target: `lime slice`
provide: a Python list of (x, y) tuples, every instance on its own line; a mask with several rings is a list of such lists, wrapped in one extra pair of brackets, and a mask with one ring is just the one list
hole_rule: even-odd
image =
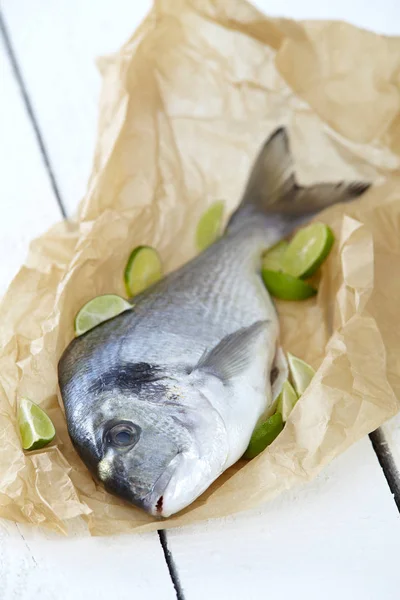
[(292, 410), (298, 399), (298, 397), (294, 389), (289, 381), (285, 381), (282, 387), (282, 391), (278, 398), (277, 407), (276, 411), (282, 414), (283, 422), (286, 422)]
[(302, 395), (310, 383), (315, 374), (314, 369), (308, 364), (304, 361), (300, 359), (289, 353), (288, 352), (288, 357), (289, 369), (290, 373), (293, 383), (294, 388), (298, 396)]
[(282, 259), (282, 270), (295, 277), (307, 278), (313, 275), (328, 255), (334, 242), (334, 235), (330, 228), (324, 224), (320, 223), (313, 223), (297, 232), (289, 244), (287, 249)]
[(124, 273), (124, 281), (128, 296), (135, 296), (159, 280), (162, 276), (162, 263), (159, 255), (154, 248), (147, 246), (139, 246), (132, 251), (128, 260)]
[(285, 253), (287, 249), (289, 244), (286, 240), (283, 240), (274, 246), (265, 254), (263, 259), (262, 266), (265, 269), (274, 271), (278, 271), (282, 270), (282, 260)]
[(265, 285), (270, 293), (277, 298), (285, 300), (304, 300), (316, 294), (317, 290), (307, 283), (300, 279), (294, 277), (285, 273), (273, 271), (266, 269), (262, 269), (262, 275)]
[(196, 230), (196, 245), (199, 251), (202, 251), (215, 242), (221, 234), (223, 216), (224, 212), (224, 201), (217, 201), (210, 206), (201, 217)]
[(270, 417), (263, 423), (258, 426), (254, 431), (247, 449), (243, 456), (246, 459), (252, 459), (263, 451), (267, 446), (271, 444), (283, 429), (283, 422), (282, 415), (278, 412)]
[(22, 398), (20, 401), (17, 416), (23, 450), (35, 450), (43, 447), (50, 443), (54, 438), (56, 433), (53, 423), (46, 413), (37, 405), (28, 399)]
[(74, 324), (76, 337), (77, 336), (81, 335), (103, 322), (116, 316), (122, 312), (132, 308), (132, 305), (127, 301), (119, 296), (112, 294), (107, 294), (96, 297), (85, 304), (76, 315)]

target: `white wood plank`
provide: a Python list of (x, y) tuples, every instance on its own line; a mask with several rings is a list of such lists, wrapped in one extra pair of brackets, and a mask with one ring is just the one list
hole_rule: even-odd
[[(326, 470), (317, 483), (276, 501), (261, 511), (176, 532), (168, 532), (168, 539), (188, 598), (257, 598), (262, 594), (311, 599), (323, 597), (351, 599), (380, 597), (386, 600), (398, 597), (398, 578), (393, 558), (398, 550), (398, 518), (395, 506), (367, 438)], [(95, 57), (118, 48), (131, 33), (150, 4), (147, 0), (104, 0), (93, 5), (89, 0), (3, 0), (3, 8), (22, 69), (64, 198), (71, 212), (84, 192), (94, 146), (99, 79), (94, 66)], [(331, 3), (256, 0), (256, 4), (271, 14), (300, 17), (343, 18), (365, 27), (395, 34), (399, 23), (397, 3), (391, 0), (370, 4), (343, 1)], [(325, 590), (324, 580), (330, 583)]]
[[(14, 523), (0, 522), (0, 600), (13, 600), (39, 598), (43, 600), (86, 599), (94, 597), (107, 600), (111, 597), (129, 599), (134, 595), (140, 598), (176, 598), (157, 534), (123, 536), (104, 539), (87, 537), (78, 521), (74, 529), (74, 537), (66, 538), (25, 527), (18, 528)], [(4, 290), (24, 259), (27, 252), (29, 240), (60, 219), (60, 212), (55, 200), (43, 162), (21, 97), (3, 47), (0, 44), (0, 76), (1, 84), (0, 107), (0, 162), (2, 166), (0, 182), (0, 291)]]
[(399, 31), (399, 5), (398, 0), (387, 0), (366, 3), (362, 0), (337, 0), (333, 2), (320, 2), (316, 0), (275, 0), (252, 0), (253, 4), (271, 16), (280, 16), (297, 19), (312, 19), (323, 20), (327, 19), (344, 20), (360, 27), (382, 33), (398, 35)]
[(1, 167), (0, 192), (0, 295), (3, 294), (8, 284), (24, 260), (27, 253), (30, 240), (43, 231), (60, 218), (60, 212), (54, 198), (47, 173), (44, 167), (42, 158), (38, 149), (34, 133), (28, 118), (17, 86), (14, 80), (4, 48), (0, 39), (0, 79), (1, 83), (0, 104), (0, 163)]
[(164, 598), (168, 600), (174, 600), (176, 596), (163, 557), (162, 550), (156, 535), (119, 536), (103, 538), (92, 538), (77, 525), (74, 537), (64, 537), (34, 529), (3, 522), (0, 528), (0, 599), (5, 600), (29, 600), (37, 597), (43, 600), (87, 600), (93, 598), (100, 600), (108, 600), (112, 598), (120, 600)]
[(97, 126), (100, 77), (95, 63), (96, 57), (116, 51), (137, 27), (151, 5), (150, 0), (115, 0), (94, 2), (89, 0), (5, 0), (2, 4), (2, 10), (14, 44), (21, 69), (42, 133), (65, 204), (70, 214), (75, 211), (77, 204), (83, 196), (91, 167)]
[(399, 599), (400, 579), (398, 556), (400, 551), (399, 518), (395, 504), (386, 489), (378, 462), (370, 450), (370, 441), (365, 438), (332, 463), (314, 482), (300, 489), (286, 493), (261, 509), (179, 530), (171, 530), (168, 534), (168, 543), (178, 570), (185, 597), (191, 600), (202, 600), (206, 598), (221, 598), (257, 600), (261, 598), (272, 598), (304, 600), (365, 600), (395, 600)]

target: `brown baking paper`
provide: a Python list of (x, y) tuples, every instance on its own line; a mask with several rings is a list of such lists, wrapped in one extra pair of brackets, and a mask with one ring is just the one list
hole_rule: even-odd
[[(144, 23), (116, 55), (100, 61), (103, 83), (98, 140), (93, 170), (86, 195), (74, 222), (59, 224), (32, 244), (28, 261), (15, 278), (1, 305), (0, 406), (0, 517), (66, 530), (79, 515), (93, 534), (149, 530), (186, 524), (247, 509), (267, 500), (287, 488), (313, 478), (333, 458), (399, 411), (400, 387), (399, 301), (400, 295), (400, 115), (399, 111), (400, 38), (381, 37), (343, 23), (270, 20), (243, 0), (158, 0)], [(269, 134), (282, 123), (288, 127), (300, 183), (361, 179), (375, 182), (372, 190), (351, 205), (333, 207), (318, 218), (332, 226), (338, 242), (322, 271), (318, 298), (301, 303), (279, 303), (284, 347), (319, 368), (314, 380), (293, 411), (284, 431), (270, 447), (251, 462), (238, 462), (189, 508), (162, 523), (110, 495), (95, 483), (71, 446), (57, 392), (57, 361), (73, 335), (73, 317), (84, 303), (100, 293), (124, 294), (122, 271), (131, 249), (142, 243), (157, 247), (169, 272), (195, 255), (195, 228), (202, 213), (214, 200), (225, 199), (228, 214), (235, 210), (257, 150)], [(29, 455), (22, 452), (16, 422), (16, 403), (21, 396), (27, 396), (47, 410), (58, 428), (54, 445)]]

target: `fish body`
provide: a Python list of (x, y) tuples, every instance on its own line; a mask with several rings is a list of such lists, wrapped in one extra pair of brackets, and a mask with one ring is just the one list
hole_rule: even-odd
[(135, 298), (133, 308), (102, 324), (71, 342), (59, 362), (59, 380), (70, 437), (84, 462), (109, 491), (141, 507), (152, 515), (166, 517), (183, 509), (204, 492), (215, 479), (242, 456), (258, 421), (269, 412), (287, 374), (286, 364), (279, 347), (279, 324), (275, 307), (261, 279), (261, 253), (275, 244), (320, 209), (337, 201), (346, 201), (362, 193), (368, 187), (363, 184), (321, 184), (307, 188), (299, 187), (295, 180), (286, 131), (281, 128), (276, 131), (263, 147), (256, 161), (240, 206), (230, 219), (224, 236), (194, 259)]

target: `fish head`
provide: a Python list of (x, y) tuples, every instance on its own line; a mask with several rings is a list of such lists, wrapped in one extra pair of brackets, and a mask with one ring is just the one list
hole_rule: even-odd
[(142, 374), (140, 384), (137, 365), (134, 379), (128, 374), (129, 369), (120, 369), (113, 376), (107, 375), (97, 379), (94, 385), (86, 386), (84, 395), (77, 376), (71, 380), (71, 385), (61, 385), (69, 432), (75, 447), (85, 463), (108, 491), (142, 508), (148, 513), (158, 517), (167, 517), (185, 508), (207, 488), (222, 471), (228, 451), (228, 444), (224, 423), (200, 390), (192, 384), (186, 374), (155, 374)]

